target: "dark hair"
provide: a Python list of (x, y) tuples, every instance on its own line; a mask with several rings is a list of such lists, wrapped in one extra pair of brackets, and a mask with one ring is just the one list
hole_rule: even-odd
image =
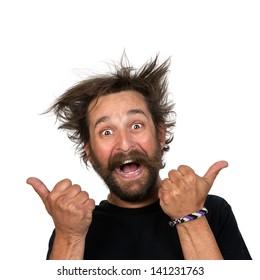
[(84, 145), (89, 142), (89, 127), (87, 110), (92, 100), (98, 97), (127, 90), (133, 90), (141, 93), (144, 97), (154, 122), (158, 134), (160, 128), (166, 127), (166, 140), (163, 152), (169, 151), (169, 144), (173, 139), (172, 129), (175, 125), (175, 114), (173, 110), (174, 104), (168, 101), (168, 83), (166, 75), (169, 69), (170, 59), (165, 60), (162, 64), (158, 65), (158, 54), (154, 60), (147, 61), (138, 71), (130, 65), (125, 53), (118, 64), (114, 64), (114, 70), (107, 74), (94, 76), (80, 82), (70, 88), (54, 102), (47, 112), (53, 111), (58, 119), (61, 123), (58, 128), (67, 131), (69, 137), (76, 145), (76, 150), (80, 155), (84, 162), (88, 167), (88, 159), (84, 149)]

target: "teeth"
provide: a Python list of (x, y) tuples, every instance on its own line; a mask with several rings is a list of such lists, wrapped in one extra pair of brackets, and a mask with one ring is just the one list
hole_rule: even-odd
[[(125, 160), (122, 165), (118, 168), (118, 171), (121, 173), (128, 174), (132, 174), (136, 173), (139, 169), (140, 168), (140, 164), (135, 162), (134, 160)], [(128, 172), (123, 171), (126, 169), (124, 169), (125, 165), (129, 164), (133, 164), (132, 163), (136, 165), (136, 170), (130, 171), (128, 169)]]
[(123, 163), (123, 165), (128, 164), (134, 162), (133, 160), (125, 160)]

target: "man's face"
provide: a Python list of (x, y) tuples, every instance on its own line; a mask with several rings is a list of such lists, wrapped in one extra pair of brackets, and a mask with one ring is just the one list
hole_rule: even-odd
[(124, 91), (103, 96), (92, 101), (88, 109), (89, 119), (90, 142), (85, 148), (87, 155), (95, 170), (103, 179), (112, 193), (124, 201), (131, 202), (137, 202), (144, 201), (154, 189), (158, 178), (159, 171), (162, 166), (162, 149), (164, 145), (165, 137), (157, 135), (153, 121), (144, 99), (140, 93), (133, 91)]

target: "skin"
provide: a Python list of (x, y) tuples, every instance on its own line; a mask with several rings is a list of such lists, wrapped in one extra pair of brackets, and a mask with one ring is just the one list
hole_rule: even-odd
[[(106, 165), (110, 157), (119, 152), (127, 153), (132, 149), (143, 151), (150, 155), (155, 151), (157, 144), (162, 149), (165, 143), (165, 130), (161, 129), (159, 137), (156, 137), (156, 131), (150, 114), (142, 95), (133, 91), (124, 91), (100, 97), (97, 102), (92, 101), (88, 112), (90, 120), (90, 143), (85, 144), (85, 150), (91, 163), (90, 145), (96, 157), (100, 159)], [(85, 238), (92, 220), (92, 213), (95, 207), (95, 203), (81, 187), (72, 183), (68, 178), (57, 183), (51, 192), (38, 178), (31, 177), (26, 180), (34, 189), (42, 200), (48, 212), (52, 217), (56, 230), (56, 235), (50, 259), (84, 259)], [(172, 219), (180, 218), (203, 207), (206, 197), (212, 186), (220, 170), (228, 166), (227, 161), (220, 161), (213, 164), (208, 170), (204, 176), (200, 177), (190, 167), (182, 165), (175, 170), (170, 171), (167, 178), (163, 180), (158, 176), (154, 190), (143, 202), (133, 203), (124, 201), (111, 192), (108, 197), (109, 202), (120, 207), (135, 208), (149, 205), (159, 199), (163, 211)], [(185, 259), (223, 259), (215, 239), (206, 218), (203, 217), (194, 221), (176, 225)], [(130, 187), (132, 191), (139, 187), (138, 180), (149, 176), (145, 167), (140, 171), (127, 176), (114, 172), (115, 176), (123, 189), (124, 182), (133, 182)], [(203, 239), (197, 237), (203, 235)]]
[[(132, 150), (145, 151), (150, 155), (155, 152), (156, 142), (156, 131), (150, 114), (142, 95), (136, 92), (128, 91), (101, 97), (96, 104), (93, 101), (89, 108), (89, 118), (90, 142), (92, 149), (97, 157), (107, 166), (109, 158), (118, 153), (126, 153)], [(114, 204), (122, 207), (131, 208), (142, 207), (150, 204), (154, 202), (158, 199), (158, 190), (161, 184), (161, 180), (158, 175), (157, 182), (155, 188), (156, 191), (151, 194), (145, 201), (136, 203), (130, 203), (122, 200), (112, 193), (109, 196), (109, 201)], [(146, 168), (139, 174), (128, 175), (126, 178), (114, 171), (113, 174), (123, 187), (125, 182), (135, 181), (142, 177), (148, 176)], [(87, 143), (84, 148), (91, 162), (91, 155), (89, 146)], [(165, 133), (162, 129), (163, 136), (159, 144), (161, 150), (165, 142)], [(131, 185), (132, 190), (139, 187), (138, 182)]]

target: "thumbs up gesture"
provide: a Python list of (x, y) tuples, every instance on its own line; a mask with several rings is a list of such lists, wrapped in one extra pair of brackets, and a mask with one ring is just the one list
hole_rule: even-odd
[(160, 201), (160, 204), (164, 212), (172, 219), (177, 219), (196, 211), (200, 209), (204, 206), (205, 200), (217, 176), (220, 171), (228, 166), (228, 163), (225, 161), (220, 161), (215, 163), (211, 166), (203, 177), (198, 176), (193, 169), (187, 166), (183, 165), (179, 166), (177, 170), (170, 170), (168, 178), (164, 179), (158, 193)]
[(68, 237), (84, 237), (87, 232), (92, 220), (92, 213), (95, 207), (95, 203), (94, 200), (90, 199), (88, 193), (84, 191), (82, 191), (80, 186), (72, 183), (69, 179), (65, 179), (56, 184), (52, 191), (49, 191), (42, 181), (36, 178), (31, 177), (27, 179), (27, 183), (33, 187), (36, 192), (42, 200), (48, 212), (52, 217), (56, 228), (56, 232)]

